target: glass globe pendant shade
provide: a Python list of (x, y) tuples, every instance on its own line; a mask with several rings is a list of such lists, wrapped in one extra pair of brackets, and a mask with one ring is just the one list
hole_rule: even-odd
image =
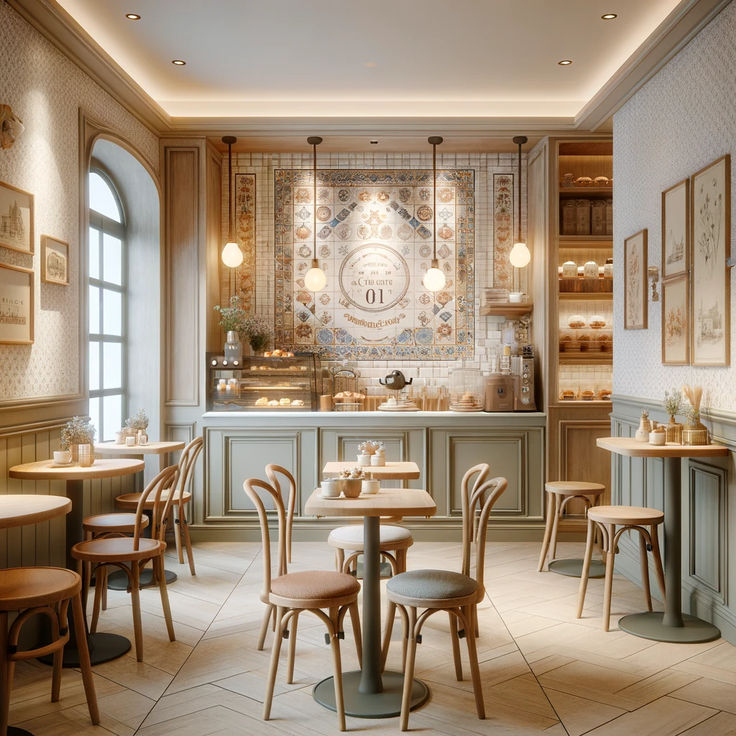
[(529, 264), (531, 256), (530, 252), (526, 244), (522, 242), (518, 242), (513, 245), (511, 252), (510, 250), (509, 259), (511, 265), (517, 268), (523, 268)]
[(428, 290), (434, 292), (438, 291), (444, 287), (446, 283), (446, 279), (444, 274), (440, 269), (437, 259), (433, 259), (431, 266), (424, 275), (423, 282), (424, 287)]
[(235, 268), (241, 265), (244, 259), (243, 254), (237, 243), (231, 241), (231, 242), (226, 243), (222, 251), (221, 256), (222, 261), (226, 267)]
[(310, 291), (315, 292), (320, 291), (326, 286), (326, 274), (319, 266), (317, 259), (313, 259), (311, 268), (307, 272), (304, 279), (305, 287)]

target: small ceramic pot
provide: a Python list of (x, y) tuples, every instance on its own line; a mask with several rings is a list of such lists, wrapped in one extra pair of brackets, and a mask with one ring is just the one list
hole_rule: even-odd
[(359, 466), (371, 466), (371, 459), (373, 457), (369, 454), (358, 454), (357, 459)]
[(370, 465), (375, 466), (385, 466), (386, 462), (384, 453), (378, 453), (373, 455), (372, 454), (370, 461)]
[(326, 479), (323, 479), (321, 485), (321, 496), (327, 498), (335, 498), (339, 497), (342, 489), (342, 480), (337, 478), (330, 478)]
[(380, 481), (375, 479), (367, 479), (362, 481), (361, 489), (361, 493), (369, 495), (372, 494), (376, 494), (380, 489)]
[(666, 432), (660, 431), (654, 431), (649, 434), (649, 443), (653, 445), (665, 445), (666, 441)]
[(360, 495), (363, 481), (359, 479), (348, 478), (350, 479), (342, 479), (342, 492), (346, 498), (356, 498)]
[(71, 463), (72, 459), (71, 452), (68, 450), (53, 451), (53, 463), (59, 465), (63, 465)]

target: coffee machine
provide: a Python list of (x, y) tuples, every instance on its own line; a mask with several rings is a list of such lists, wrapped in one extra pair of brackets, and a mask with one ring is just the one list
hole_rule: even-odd
[(532, 345), (525, 345), (522, 349), (522, 355), (512, 357), (511, 362), (512, 373), (514, 377), (514, 411), (531, 411), (536, 410), (535, 393), (535, 373), (533, 349)]

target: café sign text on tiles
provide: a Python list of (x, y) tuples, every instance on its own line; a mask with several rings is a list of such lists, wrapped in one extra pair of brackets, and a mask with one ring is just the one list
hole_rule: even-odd
[[(437, 172), (437, 213), (432, 208), (432, 170), (322, 170), (317, 172), (317, 257), (328, 279), (325, 289), (314, 294), (304, 287), (304, 275), (311, 266), (314, 238), (311, 170), (275, 170), (275, 344), (288, 350), (314, 350), (326, 358), (442, 359), (474, 356), (474, 174), (472, 170), (445, 170)], [(445, 288), (435, 294), (422, 286), (422, 277), (431, 264), (435, 221), (437, 228), (437, 257), (448, 281)]]

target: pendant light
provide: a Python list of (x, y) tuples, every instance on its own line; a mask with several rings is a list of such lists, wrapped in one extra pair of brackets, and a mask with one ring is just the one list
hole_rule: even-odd
[(317, 208), (317, 159), (316, 146), (320, 144), (323, 139), (318, 136), (310, 136), (307, 140), (308, 144), (313, 146), (313, 256), (311, 267), (305, 275), (304, 282), (307, 289), (313, 292), (321, 291), (326, 286), (326, 275), (323, 270), (319, 267), (317, 256), (316, 230), (317, 222), (316, 212)]
[(444, 287), (446, 283), (446, 279), (444, 273), (440, 270), (437, 255), (436, 243), (437, 233), (436, 180), (436, 147), (443, 142), (443, 138), (438, 136), (430, 136), (427, 141), (433, 146), (433, 258), (431, 262), (431, 266), (425, 274), (423, 280), (423, 284), (426, 289), (433, 292), (438, 291)]
[(241, 265), (244, 259), (242, 251), (233, 237), (232, 226), (232, 169), (231, 150), (232, 146), (238, 139), (233, 136), (225, 136), (220, 140), (228, 146), (228, 239), (221, 253), (221, 258), (224, 264), (230, 268), (235, 268)]
[(516, 268), (522, 268), (528, 265), (530, 261), (531, 255), (526, 243), (522, 240), (521, 229), (521, 212), (522, 208), (521, 185), (521, 161), (522, 155), (521, 151), (522, 145), (526, 143), (528, 139), (526, 136), (515, 136), (512, 140), (518, 147), (518, 221), (517, 238), (509, 255), (509, 260), (512, 266)]

